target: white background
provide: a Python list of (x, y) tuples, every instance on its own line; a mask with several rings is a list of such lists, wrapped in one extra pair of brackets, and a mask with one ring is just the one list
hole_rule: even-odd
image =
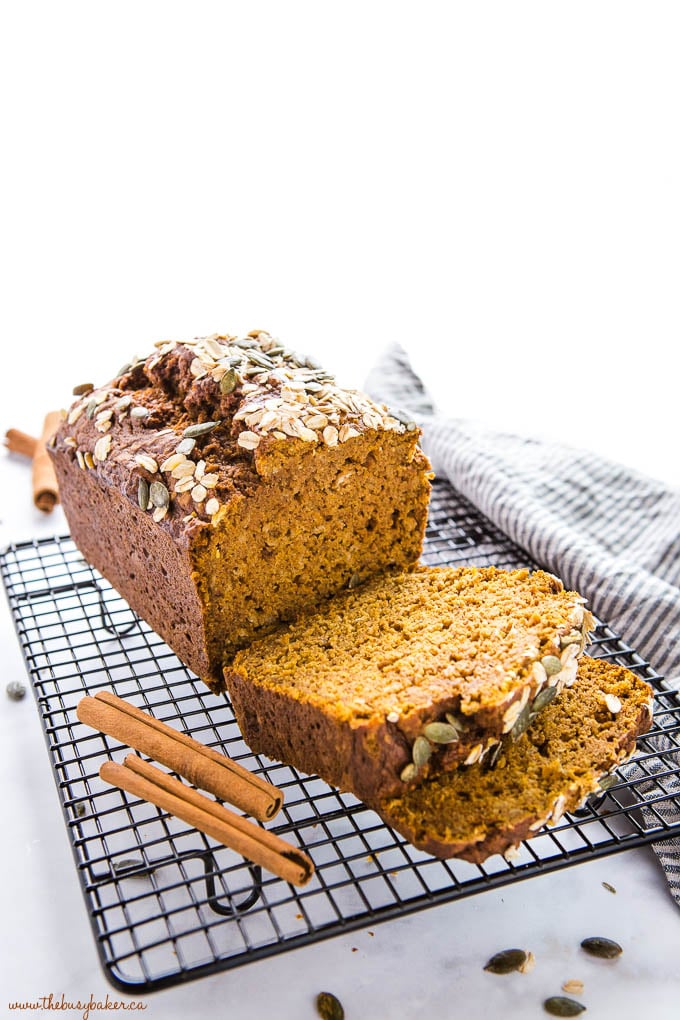
[(390, 340), (400, 341), (435, 380), (436, 397), (452, 413), (592, 447), (680, 485), (680, 456), (668, 464), (661, 438), (678, 430), (680, 225), (679, 26), (676, 3), (550, 3), (200, 2), (34, 3), (4, 3), (0, 39), (3, 198), (0, 326), (6, 382), (25, 387), (23, 405), (27, 428), (45, 407), (66, 403), (74, 381), (104, 382), (134, 353), (144, 354), (158, 338), (266, 327), (292, 346), (318, 355), (350, 383), (360, 385), (372, 360)]
[[(0, 313), (2, 428), (39, 429), (45, 410), (69, 404), (73, 383), (106, 381), (133, 353), (145, 354), (156, 339), (263, 327), (329, 364), (347, 384), (359, 385), (387, 343), (401, 342), (448, 413), (588, 447), (679, 486), (678, 430), (680, 221), (680, 20), (676, 3), (524, 3), (228, 2), (24, 2), (0, 6)], [(646, 1003), (655, 1017), (671, 1017), (680, 989), (667, 949), (678, 942), (677, 917), (649, 851), (639, 851), (593, 871), (594, 865), (470, 901), (381, 929), (382, 946), (417, 944), (413, 966), (389, 967), (387, 954), (372, 947), (352, 956), (342, 940), (151, 999), (146, 1016), (165, 1019), (195, 1006), (207, 1015), (240, 1016), (311, 1017), (310, 994), (333, 979), (356, 1015), (413, 1017), (442, 1006), (442, 983), (455, 979), (466, 991), (466, 1009), (450, 1016), (481, 1017), (496, 999), (479, 962), (507, 941), (525, 944), (547, 903), (559, 911), (553, 929), (577, 932), (582, 911), (614, 870), (630, 897), (596, 899), (608, 934), (642, 933), (621, 987), (590, 985), (591, 1003), (601, 996), (600, 1016), (633, 1017)], [(104, 993), (58, 812), (34, 707), (1, 705), (4, 803), (10, 807), (3, 843), (3, 960), (10, 963), (0, 998), (67, 990)], [(3, 541), (64, 528), (59, 513), (46, 523), (30, 506), (25, 468), (3, 459)], [(539, 992), (525, 981), (502, 1006), (507, 1016), (539, 1015)], [(7, 680), (24, 673), (8, 620), (3, 651)], [(558, 952), (560, 936), (546, 934), (543, 959)], [(268, 973), (278, 982), (275, 1003), (261, 991)], [(25, 885), (15, 887), (9, 875), (19, 861)]]

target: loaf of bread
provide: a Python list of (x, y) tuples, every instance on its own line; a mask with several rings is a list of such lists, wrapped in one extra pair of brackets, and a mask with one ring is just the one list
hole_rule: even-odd
[(493, 770), (480, 764), (438, 776), (396, 798), (383, 800), (375, 806), (384, 821), (417, 847), (440, 858), (459, 857), (479, 864), (493, 853), (508, 853), (523, 840), (535, 836), (545, 824), (556, 824), (565, 812), (575, 810), (598, 788), (600, 779), (634, 752), (636, 738), (650, 728), (652, 717), (652, 691), (649, 685), (621, 666), (583, 656), (579, 662), (576, 682), (534, 718), (522, 740), (506, 742)]
[(437, 772), (480, 761), (499, 747), (504, 734), (520, 735), (534, 712), (571, 683), (594, 620), (577, 593), (566, 591), (559, 580), (543, 571), (420, 567), (412, 573), (375, 578), (356, 589), (342, 593), (318, 609), (239, 652), (225, 672), (226, 684), (243, 737), (253, 750), (294, 765), (368, 801), (399, 794)]
[(126, 365), (107, 386), (77, 386), (78, 398), (65, 417), (50, 450), (71, 535), (86, 559), (97, 568), (195, 673), (216, 689), (222, 688), (222, 664), (237, 649), (271, 630), (276, 624), (373, 575), (413, 568), (421, 554), (431, 477), (414, 422), (401, 421), (357, 391), (342, 389), (318, 366), (289, 352), (267, 333), (257, 331), (245, 337), (214, 336), (181, 343), (163, 342), (149, 358)]

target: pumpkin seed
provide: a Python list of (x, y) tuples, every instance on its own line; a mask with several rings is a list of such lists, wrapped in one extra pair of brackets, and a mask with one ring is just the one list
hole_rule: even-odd
[(332, 993), (326, 992), (322, 992), (318, 994), (316, 1002), (317, 1011), (322, 1020), (344, 1020), (345, 1014), (341, 1003)]
[(560, 671), (563, 666), (559, 657), (555, 655), (546, 655), (540, 660), (545, 669), (548, 676), (554, 675)]
[(534, 700), (531, 707), (532, 713), (536, 713), (541, 711), (554, 700), (557, 694), (557, 687), (547, 687), (538, 694)]
[(177, 445), (176, 451), (178, 454), (182, 454), (186, 456), (191, 453), (195, 445), (195, 439), (189, 438), (185, 438)]
[(585, 939), (581, 942), (581, 946), (588, 954), (605, 959), (612, 959), (618, 957), (623, 951), (622, 947), (616, 942), (604, 937), (591, 937)]
[(526, 952), (520, 949), (512, 948), (500, 952), (491, 957), (483, 969), (494, 974), (507, 974), (518, 970), (526, 964), (527, 958)]
[(438, 744), (448, 744), (459, 740), (459, 736), (457, 730), (452, 726), (446, 723), (440, 722), (432, 722), (425, 726), (423, 732), (427, 739)]
[(26, 693), (26, 687), (19, 681), (14, 680), (8, 683), (6, 687), (6, 694), (11, 700), (18, 701), (23, 699)]
[(445, 713), (446, 721), (460, 734), (466, 731), (467, 727), (466, 723), (460, 718), (449, 712)]
[(145, 511), (149, 508), (150, 499), (149, 484), (145, 478), (140, 477), (138, 481), (138, 502), (141, 509)]
[(183, 438), (195, 438), (207, 434), (221, 423), (218, 421), (209, 421), (207, 422), (191, 425), (184, 429), (183, 434)]
[(401, 781), (405, 783), (409, 782), (415, 779), (418, 773), (418, 769), (415, 764), (411, 762), (404, 767), (400, 774)]
[(167, 487), (161, 482), (155, 481), (150, 484), (149, 492), (151, 503), (157, 508), (167, 507), (169, 500), (169, 493)]
[(222, 394), (227, 395), (233, 392), (237, 386), (239, 381), (238, 373), (231, 367), (222, 377), (220, 381), (220, 390)]
[(599, 788), (598, 793), (604, 792), (617, 784), (618, 780), (618, 775), (614, 773), (610, 773), (603, 776), (599, 779)]
[(518, 740), (520, 736), (522, 736), (528, 727), (531, 721), (531, 707), (528, 703), (524, 707), (517, 718), (510, 732), (511, 738), (514, 741)]
[(572, 1017), (577, 1016), (586, 1010), (585, 1006), (573, 999), (563, 996), (554, 996), (545, 1000), (543, 1004), (545, 1011), (554, 1016), (563, 1017)]
[(412, 754), (413, 762), (417, 768), (423, 767), (430, 758), (432, 749), (430, 744), (426, 737), (422, 736), (418, 736), (414, 742), (412, 750)]

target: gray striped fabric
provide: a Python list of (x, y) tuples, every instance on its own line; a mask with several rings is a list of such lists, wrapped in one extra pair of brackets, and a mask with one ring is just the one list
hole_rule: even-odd
[[(420, 379), (414, 373), (403, 349), (391, 348), (369, 376), (366, 388), (373, 396), (415, 419), (423, 429), (423, 445), (438, 475), (447, 477), (452, 485), (542, 566), (561, 577), (567, 586), (583, 593), (593, 610), (646, 658), (655, 670), (667, 678), (667, 687), (677, 689), (680, 672), (680, 492), (590, 452), (491, 430), (478, 422), (439, 417)], [(676, 900), (680, 903), (680, 839), (655, 845)], [(678, 799), (655, 806), (666, 821), (673, 821)], [(678, 748), (671, 738), (656, 737), (658, 751)], [(638, 788), (652, 796), (658, 788), (652, 780)], [(647, 775), (632, 763), (628, 768), (631, 779)], [(675, 776), (673, 792), (680, 797), (680, 780)]]

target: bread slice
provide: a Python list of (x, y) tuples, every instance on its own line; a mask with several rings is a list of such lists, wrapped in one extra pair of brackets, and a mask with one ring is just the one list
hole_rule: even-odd
[(540, 706), (575, 679), (577, 661), (594, 621), (577, 593), (565, 591), (559, 580), (543, 571), (423, 567), (411, 573), (375, 579), (330, 601), (318, 611), (239, 652), (224, 677), (243, 736), (253, 750), (292, 764), (364, 799), (395, 796), (431, 775), (480, 760), (507, 732), (525, 729), (532, 705)]
[(375, 806), (384, 821), (420, 849), (441, 858), (458, 857), (478, 864), (494, 853), (506, 853), (522, 840), (533, 837), (546, 824), (556, 824), (565, 812), (574, 810), (598, 787), (600, 778), (634, 753), (636, 738), (650, 728), (652, 716), (652, 688), (624, 667), (585, 656), (580, 660), (575, 684), (537, 716), (521, 740), (507, 743), (492, 770), (481, 764), (434, 778), (394, 799), (384, 799)]

